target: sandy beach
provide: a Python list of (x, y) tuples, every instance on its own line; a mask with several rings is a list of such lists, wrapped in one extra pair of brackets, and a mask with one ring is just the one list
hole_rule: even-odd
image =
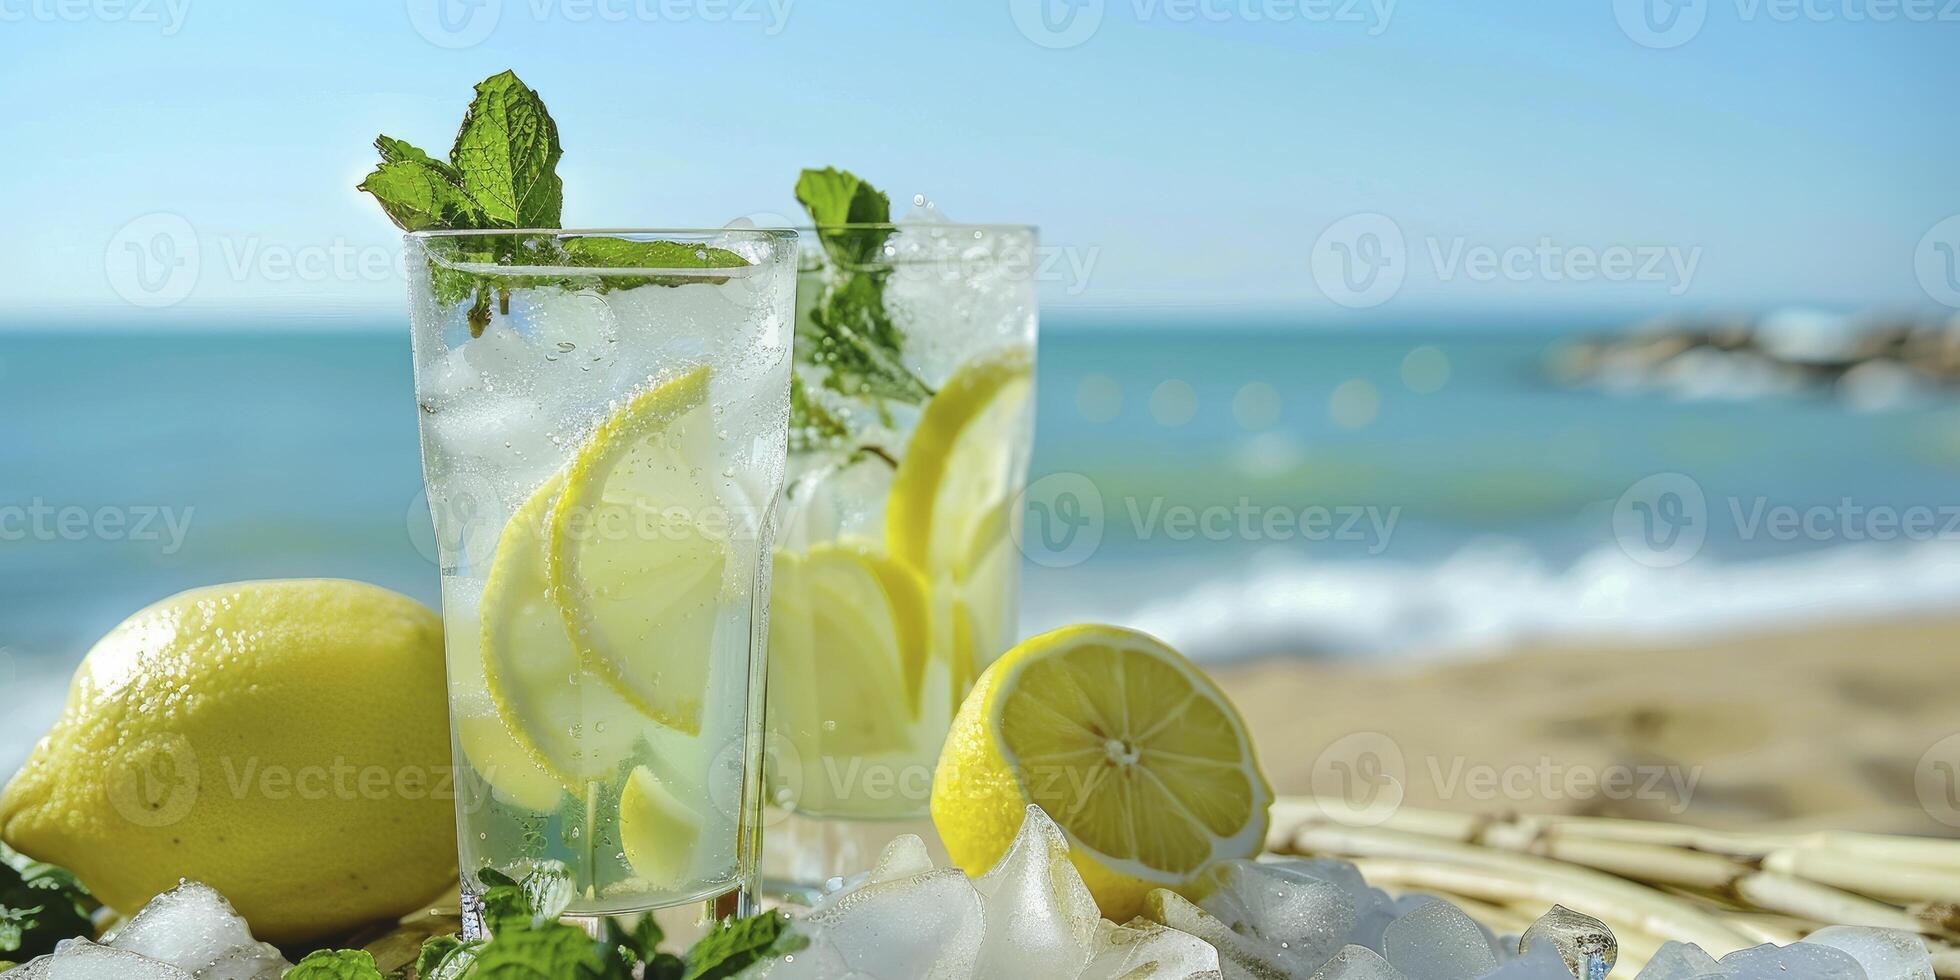
[[(1396, 792), (1383, 778), (1392, 776), (1406, 805), (1478, 812), (1527, 811), (1680, 820), (1711, 826), (1766, 830), (1817, 827), (1960, 836), (1960, 811), (1946, 766), (1960, 762), (1960, 738), (1930, 756), (1929, 749), (1960, 730), (1955, 684), (1960, 675), (1960, 618), (1858, 623), (1720, 637), (1670, 646), (1546, 645), (1491, 658), (1385, 667), (1273, 659), (1213, 669), (1252, 726), (1266, 771), (1279, 793)], [(1916, 780), (1930, 791), (1931, 805), (1923, 807)]]

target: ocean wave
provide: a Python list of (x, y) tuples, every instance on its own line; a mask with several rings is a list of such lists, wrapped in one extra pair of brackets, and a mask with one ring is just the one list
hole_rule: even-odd
[(1672, 568), (1648, 568), (1611, 545), (1594, 550), (1566, 567), (1554, 567), (1522, 542), (1488, 541), (1469, 545), (1441, 563), (1419, 564), (1384, 561), (1307, 562), (1295, 554), (1269, 554), (1185, 589), (1172, 583), (1192, 581), (1191, 570), (1167, 565), (1155, 584), (1128, 574), (1123, 593), (1029, 604), (1023, 626), (1035, 631), (1083, 619), (1127, 624), (1159, 636), (1196, 659), (1213, 661), (1264, 656), (1375, 660), (1476, 657), (1545, 641), (1665, 642), (1810, 623), (1951, 611), (1960, 596), (1960, 541), (1938, 540), (1895, 545), (1855, 544), (1777, 558), (1722, 562), (1704, 556)]

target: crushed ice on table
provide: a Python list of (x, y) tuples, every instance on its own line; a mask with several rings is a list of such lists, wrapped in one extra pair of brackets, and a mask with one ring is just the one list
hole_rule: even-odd
[[(1485, 980), (1567, 980), (1577, 975), (1556, 948), (1548, 944), (1538, 944), (1525, 952), (1520, 957), (1510, 960), (1491, 973), (1485, 975)], [(1604, 970), (1593, 975), (1602, 979), (1605, 975)]]
[(1403, 975), (1373, 950), (1359, 945), (1347, 945), (1342, 948), (1317, 971), (1311, 975), (1310, 980), (1406, 980)]
[(806, 947), (757, 971), (770, 980), (973, 980), (996, 977), (1031, 980), (1217, 980), (1218, 954), (1201, 940), (1144, 920), (1121, 926), (1102, 919), (1084, 883), (1067, 856), (1067, 839), (1040, 808), (1031, 807), (1011, 848), (987, 874), (971, 881), (957, 868), (933, 870), (921, 839), (907, 834), (890, 843), (872, 871), (843, 881), (794, 919), (791, 929), (809, 938)]
[(172, 980), (195, 977), (199, 980), (278, 980), (290, 966), (275, 947), (254, 939), (246, 922), (217, 891), (200, 883), (187, 881), (151, 900), (136, 916), (104, 938), (101, 944), (79, 939), (63, 941), (54, 952), (34, 959), (21, 971), (8, 973), (8, 980)]
[(1485, 976), (1497, 968), (1498, 962), (1488, 934), (1464, 912), (1448, 902), (1433, 900), (1422, 904), (1390, 924), (1384, 932), (1384, 958), (1411, 980), (1460, 980)]
[(1780, 947), (1768, 944), (1735, 951), (1721, 958), (1720, 963), (1728, 972), (1723, 975), (1734, 980), (1788, 980), (1792, 977), (1801, 977), (1805, 980), (1871, 980), (1857, 961), (1848, 954), (1827, 946), (1799, 942)]
[(1203, 887), (1210, 891), (1198, 905), (1233, 931), (1251, 940), (1254, 945), (1271, 953), (1271, 964), (1291, 975), (1304, 975), (1332, 957), (1346, 942), (1355, 925), (1354, 898), (1338, 884), (1284, 866), (1248, 860), (1228, 860), (1213, 866), (1207, 873)]
[(1830, 926), (1808, 935), (1802, 942), (1806, 944), (1824, 945), (1844, 952), (1857, 960), (1871, 980), (1935, 980), (1935, 973), (1927, 946), (1918, 936), (1901, 930), (1839, 926)]
[(991, 870), (973, 882), (985, 906), (985, 933), (976, 972), (979, 976), (1024, 977), (1047, 971), (1062, 977), (1074, 976), (1087, 963), (1101, 918), (1097, 904), (1068, 858), (1068, 845), (1061, 831), (1039, 807), (1029, 807), (1022, 828), (1011, 846)]
[(1553, 950), (1572, 974), (1582, 980), (1603, 980), (1617, 962), (1618, 952), (1616, 939), (1604, 922), (1555, 904), (1550, 911), (1533, 923), (1520, 938), (1516, 949), (1524, 957), (1541, 947)]
[[(956, 869), (933, 869), (922, 840), (908, 835), (894, 841), (871, 870), (840, 881), (791, 925), (811, 942), (785, 961), (761, 965), (751, 975), (777, 980), (1466, 980), (1592, 980), (1610, 972), (1620, 950), (1608, 926), (1596, 919), (1556, 905), (1520, 936), (1499, 940), (1456, 905), (1434, 895), (1408, 894), (1393, 898), (1368, 884), (1354, 864), (1332, 859), (1231, 860), (1210, 868), (1193, 892), (1199, 901), (1159, 888), (1146, 898), (1147, 916), (1122, 925), (1102, 919), (1068, 854), (1067, 836), (1039, 809), (1031, 806), (1017, 839), (988, 873), (971, 881)], [(1642, 980), (1935, 980), (1926, 945), (1911, 933), (1832, 926), (1788, 947), (1764, 946), (1732, 952), (1719, 961), (1692, 943), (1664, 942), (1637, 975)]]
[(1728, 976), (1716, 959), (1695, 944), (1676, 941), (1669, 941), (1662, 944), (1638, 975), (1636, 980), (1701, 980)]

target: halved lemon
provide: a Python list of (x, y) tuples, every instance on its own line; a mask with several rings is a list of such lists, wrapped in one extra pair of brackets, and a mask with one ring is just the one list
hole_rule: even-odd
[(920, 716), (929, 639), (929, 614), (925, 587), (917, 573), (860, 541), (818, 543), (803, 555), (779, 551), (773, 572), (770, 643), (771, 693), (779, 709), (771, 726), (794, 743), (809, 764), (824, 756), (865, 756), (909, 750), (912, 728)]
[[(479, 607), (482, 668), (488, 694), (507, 732), (531, 760), (575, 795), (583, 795), (587, 781), (610, 778), (620, 760), (627, 757), (644, 724), (643, 716), (605, 683), (588, 672), (566, 629), (564, 619), (548, 588), (543, 532), (563, 484), (558, 476), (542, 485), (512, 516), (500, 536)], [(486, 778), (511, 797), (542, 801), (543, 792), (531, 786), (521, 787), (486, 772)], [(470, 761), (483, 766), (500, 751), (487, 734), (479, 733), (485, 744)]]
[(1125, 921), (1142, 911), (1144, 896), (1154, 888), (1189, 889), (1212, 861), (1254, 856), (1262, 846), (1273, 794), (1258, 766), (1242, 720), (1221, 691), (1194, 665), (1160, 641), (1133, 630), (1087, 624), (1064, 628), (1023, 641), (984, 673), (955, 718), (933, 780), (931, 814), (952, 859), (972, 875), (986, 871), (1010, 846), (1028, 803), (1039, 805), (1068, 834), (1073, 860), (1108, 919)]
[(936, 645), (951, 657), (955, 699), (972, 682), (978, 661), (999, 653), (1006, 641), (1018, 571), (1014, 562), (993, 560), (998, 544), (1008, 540), (1010, 514), (1021, 478), (1019, 447), (1026, 443), (1033, 386), (1032, 351), (1018, 346), (984, 354), (962, 365), (928, 403), (908, 442), (887, 502), (885, 535), (891, 555), (923, 574), (933, 594)]
[(755, 516), (727, 503), (717, 490), (715, 432), (707, 401), (709, 370), (704, 365), (637, 396), (601, 424), (571, 462), (546, 535), (549, 590), (571, 642), (587, 667), (643, 713), (687, 735), (699, 735), (717, 620), (735, 568), (732, 541)]

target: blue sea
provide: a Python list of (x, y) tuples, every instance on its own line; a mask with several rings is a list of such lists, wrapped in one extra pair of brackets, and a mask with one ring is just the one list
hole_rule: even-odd
[[(1960, 400), (1925, 391), (1875, 407), (1811, 390), (1747, 397), (1715, 387), (1619, 391), (1552, 384), (1543, 365), (1570, 325), (1498, 323), (1324, 328), (1277, 317), (1061, 314), (1044, 317), (1023, 608), (1025, 630), (1092, 618), (1139, 624), (1205, 659), (1260, 655), (1378, 658), (1473, 653), (1550, 635), (1672, 633), (1951, 608), (1960, 587)], [(15, 694), (0, 732), (0, 772), (12, 765), (55, 714), (67, 675), (95, 637), (141, 606), (190, 586), (257, 577), (340, 576), (375, 582), (433, 603), (438, 590), (421, 481), (406, 327), (382, 321), (165, 330), (105, 324), (0, 330), (0, 686)], [(1919, 508), (1933, 523), (1886, 533), (1885, 511), (1912, 518)]]

